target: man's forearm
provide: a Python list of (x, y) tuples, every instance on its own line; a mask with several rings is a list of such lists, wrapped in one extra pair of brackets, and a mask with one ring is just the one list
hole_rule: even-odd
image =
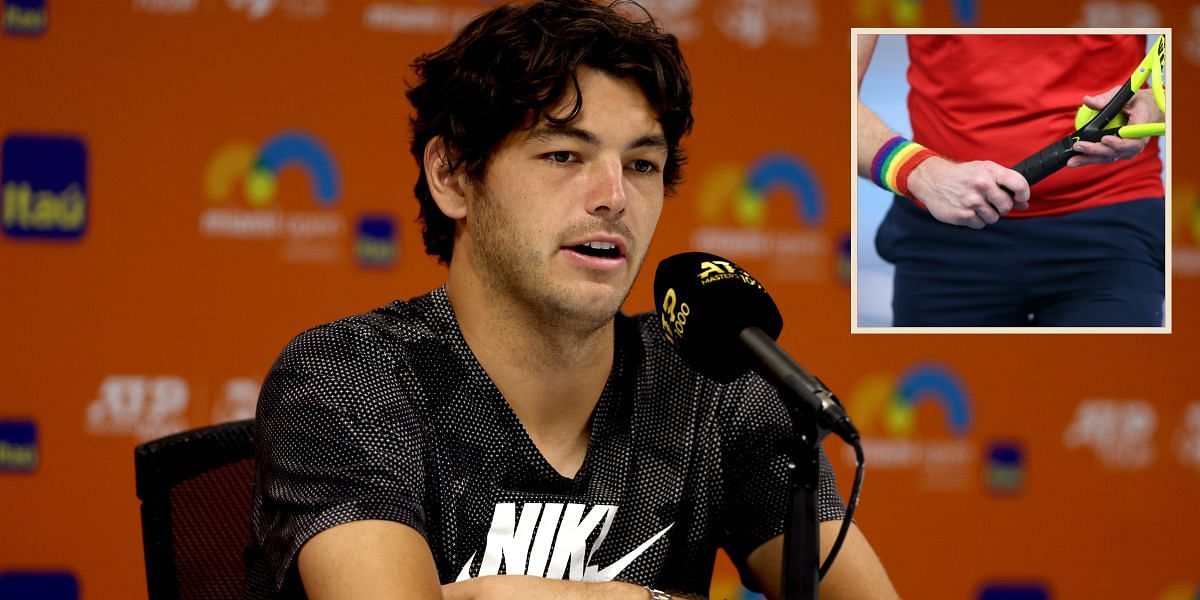
[[(442, 586), (443, 600), (501, 600), (511, 598), (521, 598), (525, 600), (650, 600), (650, 594), (644, 587), (624, 582), (583, 582), (542, 578), (534, 576), (494, 575), (470, 579)], [(669, 592), (672, 600), (703, 600), (704, 596)]]
[(857, 171), (860, 176), (869, 178), (872, 161), (879, 150), (887, 141), (897, 134), (893, 131), (869, 108), (860, 99), (857, 103)]

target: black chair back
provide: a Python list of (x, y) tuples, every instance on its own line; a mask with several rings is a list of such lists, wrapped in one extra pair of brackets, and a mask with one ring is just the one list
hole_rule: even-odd
[(251, 490), (255, 467), (254, 457), (253, 420), (243, 420), (190, 430), (141, 444), (135, 450), (137, 496), (142, 500), (141, 512), (149, 600), (238, 599), (243, 597), (246, 573), (243, 554), (249, 541)]

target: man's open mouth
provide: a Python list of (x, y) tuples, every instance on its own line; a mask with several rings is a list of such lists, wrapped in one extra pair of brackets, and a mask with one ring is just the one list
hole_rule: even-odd
[(569, 249), (586, 256), (611, 259), (620, 258), (621, 254), (620, 250), (615, 243), (599, 241), (590, 241), (585, 243), (569, 247)]

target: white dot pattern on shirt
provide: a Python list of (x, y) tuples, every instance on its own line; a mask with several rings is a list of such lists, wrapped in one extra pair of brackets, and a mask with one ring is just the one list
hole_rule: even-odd
[[(583, 466), (573, 479), (563, 478), (548, 464), (467, 346), (442, 287), (426, 295), (309, 330), (293, 339), (276, 361), (262, 388), (258, 412), (258, 466), (248, 561), (250, 598), (304, 597), (293, 568), (296, 552), (312, 536), (329, 527), (360, 519), (386, 519), (408, 524), (427, 537), (443, 583), (453, 581), (469, 557), (482, 550), (497, 502), (565, 502), (618, 505), (612, 528), (590, 562), (607, 566), (668, 525), (672, 530), (620, 573), (620, 579), (675, 590), (707, 593), (716, 547), (722, 546), (738, 564), (757, 546), (781, 533), (789, 497), (784, 442), (791, 434), (791, 420), (773, 387), (751, 373), (729, 384), (719, 384), (692, 371), (660, 337), (655, 316), (619, 317), (615, 365), (594, 412), (591, 439)], [(821, 453), (820, 520), (840, 519), (845, 513), (829, 463)]]

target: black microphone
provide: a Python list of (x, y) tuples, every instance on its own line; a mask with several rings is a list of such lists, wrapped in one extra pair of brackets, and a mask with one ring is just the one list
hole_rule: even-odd
[(793, 415), (808, 419), (852, 444), (859, 439), (859, 434), (835, 396), (820, 380), (809, 374), (775, 342), (783, 327), (781, 313), (761, 283), (732, 261), (708, 253), (688, 252), (669, 257), (658, 264), (654, 284), (656, 308), (666, 338), (695, 369), (719, 381), (730, 382), (751, 367), (780, 389)]

